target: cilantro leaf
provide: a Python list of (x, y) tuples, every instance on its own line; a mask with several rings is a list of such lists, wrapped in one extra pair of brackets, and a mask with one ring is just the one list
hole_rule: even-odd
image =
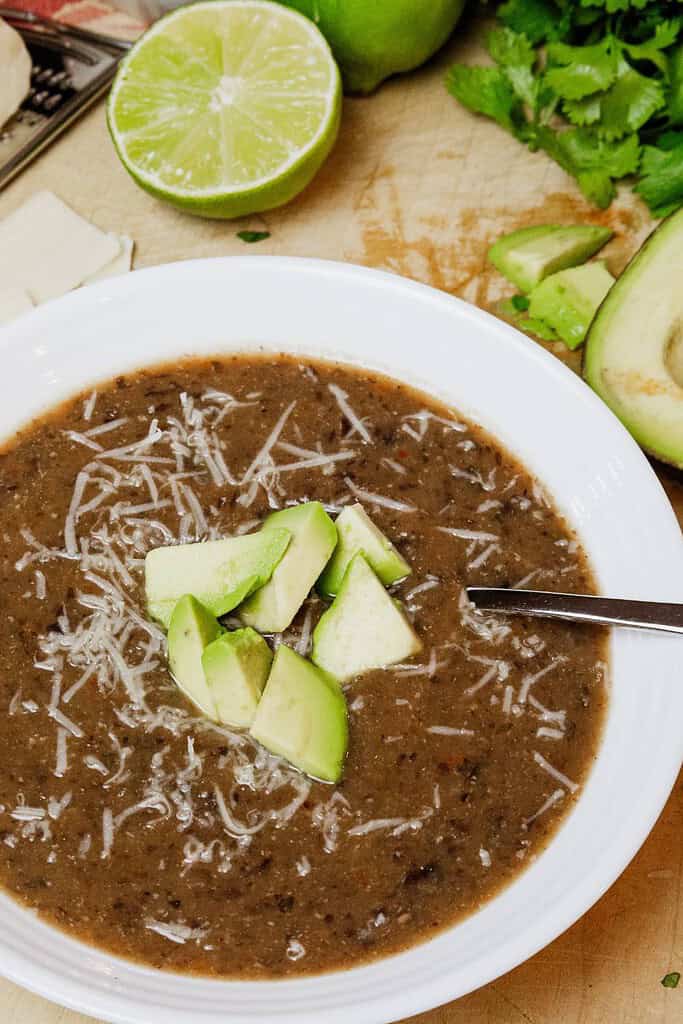
[(456, 64), (449, 71), (446, 81), (448, 91), (473, 112), (486, 115), (492, 118), (509, 131), (516, 135), (519, 118), (519, 101), (505, 73), (497, 68), (464, 65)]
[(252, 230), (241, 230), (236, 233), (237, 237), (244, 242), (252, 244), (266, 239), (270, 238), (270, 232), (266, 231)]
[(585, 7), (604, 7), (607, 13), (614, 13), (627, 10), (630, 8), (644, 8), (651, 0), (581, 0), (581, 5)]
[(595, 124), (598, 134), (608, 140), (618, 139), (639, 129), (659, 110), (666, 105), (663, 86), (659, 81), (641, 74), (623, 59), (619, 57), (617, 67), (617, 76), (609, 88), (601, 92), (595, 92), (581, 99), (563, 101), (563, 113), (573, 124), (583, 126)]
[(536, 51), (526, 36), (507, 27), (504, 27), (490, 31), (487, 37), (487, 46), (490, 54), (495, 62), (503, 66), (521, 66), (531, 68), (536, 60)]
[(642, 75), (621, 59), (619, 66), (618, 77), (614, 83), (601, 99), (600, 135), (609, 140), (617, 139), (637, 130), (648, 121), (653, 114), (666, 104), (662, 85), (656, 80)]
[(669, 67), (668, 113), (670, 121), (673, 125), (683, 125), (683, 44), (674, 50), (670, 56)]
[(661, 150), (668, 150), (675, 149), (679, 144), (683, 143), (683, 131), (667, 131), (660, 135), (657, 140), (657, 148)]
[(641, 177), (635, 189), (656, 216), (663, 216), (675, 209), (683, 203), (683, 141), (671, 149), (662, 149), (652, 146), (644, 146), (641, 168)]
[(512, 306), (516, 311), (523, 312), (529, 310), (530, 301), (527, 296), (520, 294), (512, 295), (511, 302)]
[(505, 69), (507, 77), (515, 93), (521, 101), (529, 106), (534, 113), (543, 105), (540, 89), (541, 81), (533, 75), (530, 68), (519, 66), (511, 66)]
[[(648, 177), (651, 175), (656, 175), (667, 166), (670, 161), (667, 150), (652, 146), (646, 146), (642, 149), (640, 171), (642, 177)], [(673, 151), (678, 148), (674, 147)]]
[(633, 61), (648, 61), (654, 64), (663, 72), (667, 73), (668, 61), (667, 56), (661, 52), (675, 43), (681, 28), (681, 21), (678, 17), (670, 20), (661, 22), (656, 25), (654, 35), (649, 39), (637, 44), (629, 43), (622, 43), (624, 49)]
[(525, 35), (516, 32), (506, 27), (490, 32), (487, 38), (487, 46), (492, 57), (502, 68), (513, 90), (519, 99), (535, 110), (538, 104), (540, 80), (533, 75), (532, 69), (536, 59), (536, 52)]
[(575, 177), (584, 195), (601, 208), (607, 207), (616, 194), (613, 180), (635, 172), (638, 168), (640, 153), (638, 137), (634, 134), (615, 142), (609, 142), (598, 137), (588, 129), (572, 128), (562, 132), (555, 132), (545, 126), (536, 130), (533, 141), (538, 147), (543, 149), (570, 174)]
[(552, 43), (547, 46), (548, 68), (545, 75), (546, 82), (564, 99), (576, 100), (606, 89), (613, 83), (617, 76), (618, 60), (618, 51), (611, 36), (607, 36), (601, 43), (584, 46), (572, 46), (562, 43)]
[(599, 139), (586, 129), (574, 128), (560, 134), (560, 143), (563, 151), (576, 168), (587, 171), (598, 170), (603, 171), (613, 178), (620, 178), (637, 171), (640, 155), (640, 148), (637, 135), (633, 134), (621, 140), (614, 142)]
[(448, 89), (472, 111), (491, 117), (532, 149), (542, 149), (574, 178), (588, 199), (604, 208), (612, 201), (618, 179), (636, 173), (645, 146), (638, 192), (657, 214), (683, 204), (680, 181), (683, 144), (675, 130), (683, 127), (683, 0), (507, 0), (493, 6), (498, 25), (486, 40), (495, 67), (455, 67), (448, 79)]
[(616, 189), (613, 181), (607, 173), (599, 169), (577, 172), (577, 182), (582, 192), (586, 198), (600, 208), (604, 209), (608, 207), (616, 195)]
[(678, 985), (681, 977), (681, 973), (677, 971), (667, 973), (661, 981), (662, 986), (668, 988), (676, 988)]
[(584, 126), (593, 124), (600, 119), (601, 113), (601, 99), (600, 94), (595, 94), (579, 100), (565, 100), (562, 106), (563, 114), (574, 124), (580, 126)]
[(498, 18), (504, 25), (518, 33), (524, 34), (533, 45), (548, 39), (560, 38), (564, 28), (557, 5), (550, 0), (508, 0), (497, 11)]
[(676, 7), (680, 5), (680, 0), (651, 0), (642, 11), (630, 11), (624, 17), (623, 27), (621, 35), (632, 43), (649, 41), (656, 30), (658, 25), (669, 20)]

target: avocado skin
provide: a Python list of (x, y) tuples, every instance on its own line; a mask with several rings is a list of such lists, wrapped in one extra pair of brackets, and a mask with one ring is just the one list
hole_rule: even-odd
[[(675, 295), (680, 291), (679, 269), (675, 258), (683, 249), (683, 208), (672, 213), (655, 228), (631, 259), (599, 308), (588, 332), (583, 352), (582, 374), (584, 379), (618, 417), (644, 451), (659, 461), (679, 469), (683, 469), (683, 440), (675, 451), (667, 447), (667, 442), (660, 444), (657, 439), (646, 436), (646, 432), (619, 408), (618, 404), (602, 381), (602, 348), (609, 325), (608, 320), (628, 297), (632, 288), (638, 287), (638, 279), (656, 257), (661, 247), (670, 247), (672, 258), (667, 265), (673, 279), (670, 287)], [(680, 417), (683, 432), (683, 394), (681, 394)], [(641, 305), (646, 307), (652, 296), (643, 295)]]

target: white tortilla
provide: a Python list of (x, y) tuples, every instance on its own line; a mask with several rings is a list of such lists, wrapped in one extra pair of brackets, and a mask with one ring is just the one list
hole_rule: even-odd
[(124, 274), (131, 270), (134, 240), (127, 236), (118, 236), (112, 235), (117, 241), (120, 247), (120, 251), (113, 261), (86, 279), (83, 284), (89, 284), (112, 277)]
[(121, 246), (118, 237), (104, 233), (75, 213), (52, 193), (44, 191), (35, 194), (24, 204), (0, 222), (0, 261), (3, 288), (14, 287), (28, 292), (34, 303), (38, 304), (66, 293), (109, 264), (120, 254)]
[(8, 323), (34, 308), (31, 298), (28, 293), (20, 289), (14, 288), (6, 288), (0, 287), (0, 326)]
[(0, 17), (0, 129), (16, 111), (27, 94), (30, 86), (32, 62), (30, 56), (20, 35), (4, 21)]

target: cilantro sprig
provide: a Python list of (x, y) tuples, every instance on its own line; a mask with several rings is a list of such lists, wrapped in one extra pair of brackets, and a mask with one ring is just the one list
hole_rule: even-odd
[(492, 66), (453, 65), (447, 77), (447, 90), (473, 112), (488, 116), (533, 150), (543, 150), (575, 179), (586, 197), (600, 207), (608, 207), (616, 192), (616, 181), (637, 174), (636, 190), (657, 217), (683, 205), (683, 0), (508, 0), (497, 7), (498, 25), (487, 36), (487, 46), (493, 62)]

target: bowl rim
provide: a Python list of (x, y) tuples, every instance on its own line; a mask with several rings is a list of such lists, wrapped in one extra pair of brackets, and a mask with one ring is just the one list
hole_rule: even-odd
[[(184, 281), (225, 266), (233, 276), (271, 270), (279, 274), (337, 279), (361, 290), (373, 285), (395, 294), (399, 292), (440, 308), (455, 319), (497, 335), (523, 359), (538, 366), (551, 382), (572, 392), (591, 416), (602, 420), (619, 439), (625, 458), (637, 468), (640, 483), (658, 507), (663, 541), (680, 542), (680, 527), (655, 473), (632, 438), (595, 394), (557, 358), (535, 345), (513, 327), (455, 297), (414, 281), (386, 272), (333, 261), (304, 258), (251, 255), (187, 261), (148, 268), (120, 278), (107, 280), (46, 304), (0, 332), (0, 352), (11, 350), (14, 345), (29, 342), (35, 331), (48, 330), (54, 317), (86, 316), (163, 282)], [(683, 737), (676, 750), (672, 742), (666, 769), (662, 768), (635, 825), (631, 823), (616, 852), (596, 864), (596, 870), (554, 907), (553, 913), (526, 928), (524, 940), (497, 957), (494, 969), (482, 963), (464, 986), (444, 972), (437, 983), (408, 992), (398, 987), (395, 993), (325, 1011), (332, 1021), (346, 1019), (351, 1008), (361, 1024), (377, 1024), (430, 1009), (485, 985), (535, 954), (580, 918), (620, 875), (645, 840), (663, 808), (678, 775), (683, 748)], [(138, 1024), (141, 1020), (178, 1023), (184, 1018), (169, 1007), (156, 1007), (151, 1017), (148, 1004), (140, 1017), (135, 997), (110, 985), (105, 997), (94, 993), (84, 979), (70, 978), (48, 968), (37, 968), (29, 952), (5, 951), (2, 937), (0, 971), (12, 981), (70, 1008), (122, 1024)], [(112, 981), (120, 964), (143, 978), (148, 974), (181, 981), (188, 991), (197, 983), (227, 994), (229, 989), (274, 985), (282, 994), (314, 985), (321, 978), (350, 978), (372, 970), (374, 965), (297, 980), (250, 982), (197, 979), (150, 970), (107, 954), (100, 954), (112, 964)], [(315, 1019), (320, 1010), (296, 1008), (262, 1016), (227, 1009), (197, 1013), (196, 1020), (266, 1021), (290, 1022)], [(35, 924), (83, 954), (92, 948), (37, 920)], [(408, 952), (378, 960), (385, 965), (411, 955), (415, 948)], [(672, 555), (672, 586), (675, 563), (683, 567), (683, 552)], [(2, 893), (0, 907), (15, 902)], [(683, 703), (678, 717), (683, 725)]]

